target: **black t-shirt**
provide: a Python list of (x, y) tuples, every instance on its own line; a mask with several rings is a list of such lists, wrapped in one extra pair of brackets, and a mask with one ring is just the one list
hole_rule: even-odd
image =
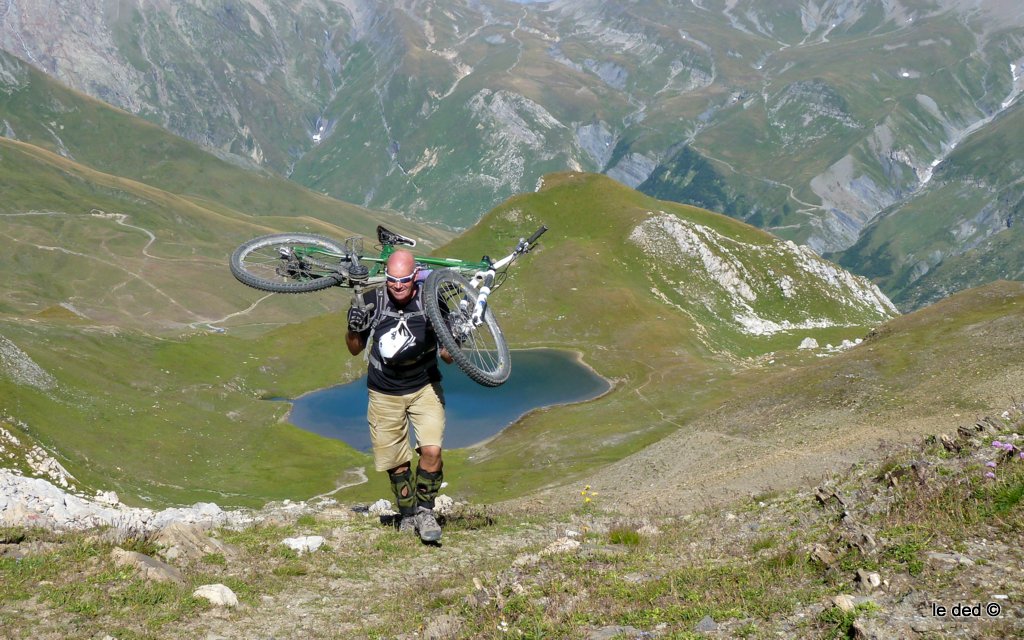
[[(423, 311), (421, 299), (422, 291), (418, 285), (415, 296), (400, 308), (384, 290), (382, 309), (374, 308), (372, 314), (379, 319), (371, 337), (369, 328), (362, 335), (369, 349), (368, 388), (388, 395), (403, 395), (417, 390), (428, 384), (442, 380), (437, 363), (437, 339), (431, 324)], [(364, 302), (378, 304), (378, 293), (376, 289), (362, 293)]]

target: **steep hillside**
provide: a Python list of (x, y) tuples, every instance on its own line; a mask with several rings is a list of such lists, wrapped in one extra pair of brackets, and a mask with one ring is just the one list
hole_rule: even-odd
[[(1024, 371), (1024, 283), (1002, 281), (951, 296), (937, 304), (887, 322), (870, 333), (862, 344), (829, 358), (766, 365), (730, 380), (731, 394), (717, 406), (687, 422), (670, 437), (595, 474), (579, 478), (622, 509), (635, 513), (685, 513), (698, 507), (796, 485), (806, 485), (852, 463), (871, 460), (889, 445), (956, 431), (959, 426), (1001, 411), (1019, 397)], [(555, 505), (570, 502), (567, 491), (552, 491), (548, 497)], [(659, 492), (648, 490), (656, 482)]]
[[(277, 331), (258, 343), (218, 333), (159, 339), (133, 330), (91, 326), (50, 313), (18, 320), (0, 319), (0, 426), (29, 448), (36, 447), (62, 466), (64, 481), (87, 495), (113, 490), (128, 504), (154, 506), (198, 502), (258, 506), (269, 500), (313, 496), (341, 483), (357, 481), (360, 475), (348, 471), (365, 460), (342, 443), (313, 436), (282, 422), (288, 405), (263, 398), (287, 396), (340, 377), (342, 360), (336, 326), (322, 323), (317, 334)], [(6, 468), (28, 467), (28, 460), (3, 460)], [(48, 472), (32, 474), (52, 478)]]
[(1017, 109), (999, 118), (988, 127), (965, 140), (935, 169), (932, 178), (911, 204), (893, 207), (867, 227), (858, 242), (847, 250), (834, 256), (844, 267), (871, 277), (902, 306), (914, 308), (939, 300), (963, 286), (978, 285), (997, 279), (1024, 279), (1024, 238), (1021, 234), (1021, 223), (1024, 219), (1024, 159), (1018, 150), (1024, 148), (1024, 110)]
[[(445, 232), (386, 213), (372, 211), (320, 195), (268, 172), (249, 170), (230, 164), (148, 122), (66, 88), (8, 54), (0, 53), (0, 111), (7, 133), (0, 141), (0, 176), (5, 188), (0, 208), (0, 263), (13, 277), (0, 284), (0, 312), (28, 314), (63, 305), (65, 314), (81, 316), (85, 321), (160, 332), (207, 325), (248, 306), (249, 295), (228, 285), (232, 280), (223, 267), (230, 252), (240, 242), (275, 229), (307, 229), (341, 239), (358, 233), (372, 237), (377, 223), (401, 227), (430, 246), (449, 236)], [(308, 299), (296, 304), (309, 309)]]
[[(885, 296), (866, 279), (856, 277), (817, 257), (813, 252), (722, 215), (649, 198), (610, 179), (592, 174), (554, 174), (546, 176), (538, 193), (511, 199), (440, 251), (495, 253), (491, 246), (542, 222), (552, 228), (544, 237), (544, 245), (561, 244), (554, 252), (533, 255), (512, 271), (509, 283), (524, 283), (516, 287), (512, 335), (565, 335), (574, 330), (595, 331), (586, 317), (611, 304), (622, 304), (625, 312), (648, 308), (655, 312), (649, 329), (664, 332), (657, 324), (683, 324), (692, 337), (686, 341), (710, 352), (741, 356), (766, 353), (776, 344), (795, 349), (806, 330), (840, 333), (844, 328), (870, 327), (898, 313)], [(522, 309), (528, 309), (525, 326), (518, 321)], [(616, 322), (625, 327), (631, 319), (619, 317)], [(643, 341), (644, 330), (639, 330), (635, 339)]]
[[(307, 229), (341, 239), (354, 232), (308, 216), (252, 216), (216, 202), (173, 194), (132, 180), (101, 173), (31, 145), (0, 139), (0, 173), (7, 188), (5, 201), (0, 206), (0, 264), (10, 276), (0, 283), (0, 312), (22, 317), (63, 306), (65, 313), (91, 324), (131, 327), (153, 333), (174, 333), (221, 322), (257, 301), (248, 291), (237, 290), (226, 268), (228, 255), (239, 242), (276, 229)], [(270, 301), (291, 320), (325, 308), (305, 297), (285, 305)], [(345, 216), (324, 206), (319, 212), (344, 224)], [(362, 211), (351, 227), (365, 228), (372, 218)]]
[(332, 42), (344, 39), (351, 25), (348, 13), (335, 3), (312, 2), (299, 4), (231, 2), (214, 6), (199, 2), (164, 4), (82, 0), (45, 6), (29, 2), (7, 2), (1, 18), (3, 48), (73, 87), (150, 120), (189, 139), (259, 165), (265, 164), (283, 173), (301, 147), (307, 147), (321, 105), (328, 103), (338, 87), (343, 62), (332, 52)]
[[(211, 529), (178, 521), (144, 537), (120, 524), (104, 531), (50, 531), (14, 521), (0, 528), (0, 617), (8, 638), (42, 640), (109, 635), (150, 638), (435, 638), (475, 640), (515, 637), (583, 640), (716, 637), (765, 638), (935, 637), (1004, 640), (1024, 633), (1019, 574), (1024, 557), (1024, 461), (1020, 457), (1024, 408), (1014, 404), (975, 425), (964, 424), (954, 433), (887, 449), (880, 463), (845, 465), (809, 490), (766, 492), (679, 517), (656, 512), (623, 514), (605, 495), (576, 485), (574, 506), (552, 516), (539, 516), (518, 508), (446, 501), (443, 543), (427, 547), (363, 506), (326, 499), (271, 504), (257, 511), (206, 511), (220, 522)], [(45, 495), (55, 501), (62, 495), (50, 485)], [(0, 471), (0, 484), (12, 479)]]

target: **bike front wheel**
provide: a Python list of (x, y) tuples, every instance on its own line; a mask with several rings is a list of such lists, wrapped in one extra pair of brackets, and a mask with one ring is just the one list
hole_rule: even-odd
[(302, 293), (325, 289), (340, 283), (343, 279), (339, 272), (344, 249), (331, 239), (313, 234), (297, 233), (284, 233), (259, 237), (242, 244), (233, 253), (230, 259), (231, 272), (240, 282), (263, 291), (286, 293)]
[(474, 381), (484, 386), (493, 387), (501, 385), (509, 378), (511, 371), (511, 357), (507, 343), (489, 307), (485, 311), (482, 323), (475, 326), (472, 316), (479, 293), (464, 276), (451, 269), (441, 269), (431, 272), (424, 285), (424, 308), (441, 345), (447, 350), (461, 370)]

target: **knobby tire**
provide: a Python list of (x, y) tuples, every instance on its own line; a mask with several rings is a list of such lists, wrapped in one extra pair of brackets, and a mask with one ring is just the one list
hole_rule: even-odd
[(288, 260), (281, 256), (279, 250), (294, 247), (314, 247), (340, 255), (345, 253), (344, 249), (331, 239), (313, 234), (297, 233), (285, 233), (258, 237), (242, 244), (233, 253), (230, 259), (231, 272), (240, 282), (259, 290), (282, 293), (302, 293), (322, 290), (339, 284), (341, 277), (333, 273), (333, 267), (318, 259), (298, 260)]

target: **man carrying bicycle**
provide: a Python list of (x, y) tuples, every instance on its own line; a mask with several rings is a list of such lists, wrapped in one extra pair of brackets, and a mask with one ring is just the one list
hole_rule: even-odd
[[(445, 425), (444, 401), (437, 355), (450, 364), (453, 359), (443, 347), (439, 348), (436, 335), (424, 311), (417, 266), (413, 254), (405, 250), (397, 250), (387, 259), (385, 290), (375, 289), (356, 297), (348, 313), (347, 347), (352, 355), (358, 355), (369, 345), (368, 389), (369, 403), (367, 416), (377, 471), (387, 471), (401, 516), (399, 531), (418, 534), (423, 542), (438, 542), (441, 537), (441, 529), (433, 513), (434, 501), (443, 480), (442, 444)], [(413, 425), (419, 458), (414, 477), (411, 465), (413, 453), (408, 444), (410, 421)]]

